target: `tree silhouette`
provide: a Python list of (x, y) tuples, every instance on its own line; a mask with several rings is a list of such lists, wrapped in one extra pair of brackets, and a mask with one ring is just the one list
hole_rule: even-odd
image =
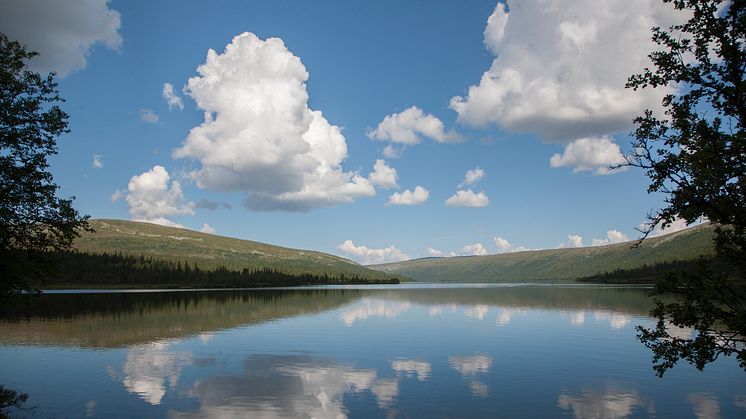
[(68, 132), (67, 115), (58, 105), (62, 100), (59, 95), (53, 73), (44, 77), (27, 69), (27, 61), (38, 54), (34, 52), (27, 52), (22, 45), (0, 33), (0, 300), (5, 300), (9, 296), (20, 292), (33, 291), (30, 281), (43, 276), (53, 266), (44, 251), (69, 249), (78, 229), (87, 227), (88, 216), (80, 216), (72, 205), (72, 199), (62, 199), (55, 196), (58, 188), (49, 170), (47, 157), (57, 153), (56, 138), (62, 134)]
[[(639, 339), (654, 352), (654, 369), (661, 375), (683, 358), (700, 369), (722, 355), (736, 355), (741, 367), (746, 370), (746, 300), (743, 288), (746, 272), (746, 133), (743, 126), (746, 121), (746, 0), (663, 0), (682, 12), (688, 21), (665, 29), (653, 28), (653, 41), (663, 48), (650, 54), (654, 67), (629, 78), (627, 87), (635, 89), (668, 86), (676, 91), (663, 97), (665, 116), (659, 117), (649, 110), (636, 119), (634, 151), (626, 164), (644, 169), (651, 181), (648, 191), (665, 193), (667, 206), (649, 216), (648, 228), (643, 231), (644, 238), (658, 225), (668, 226), (679, 218), (691, 223), (704, 217), (716, 225), (715, 246), (718, 258), (734, 267), (728, 274), (703, 262), (701, 267), (692, 271), (666, 275), (657, 283), (654, 291), (655, 307), (651, 313), (659, 320), (653, 329), (638, 327)], [(671, 325), (695, 329), (693, 337), (683, 338), (669, 334)], [(679, 297), (674, 303), (662, 297), (671, 292)]]

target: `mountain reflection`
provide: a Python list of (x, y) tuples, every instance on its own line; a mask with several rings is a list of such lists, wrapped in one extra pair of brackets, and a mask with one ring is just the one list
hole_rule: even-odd
[(394, 379), (379, 379), (375, 369), (361, 369), (307, 356), (291, 356), (260, 355), (247, 357), (244, 363), (244, 374), (240, 376), (230, 375), (209, 377), (195, 381), (191, 393), (201, 402), (197, 411), (170, 411), (170, 418), (198, 418), (253, 417), (270, 418), (289, 417), (338, 418), (347, 416), (347, 410), (343, 403), (343, 396), (347, 393), (361, 393), (370, 392), (382, 409), (388, 407), (398, 395), (398, 381)]

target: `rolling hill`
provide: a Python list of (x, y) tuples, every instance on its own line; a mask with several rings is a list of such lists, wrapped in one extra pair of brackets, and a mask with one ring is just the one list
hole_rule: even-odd
[(254, 270), (266, 268), (293, 275), (305, 274), (356, 277), (369, 280), (379, 280), (393, 278), (390, 273), (369, 269), (347, 259), (315, 251), (293, 249), (256, 242), (203, 233), (186, 229), (169, 227), (147, 223), (118, 220), (99, 219), (90, 221), (90, 225), (95, 229), (94, 233), (84, 232), (74, 242), (73, 247), (81, 253), (92, 254), (116, 254), (151, 257), (160, 260), (183, 263), (187, 261), (203, 270), (213, 270), (223, 266), (231, 271)]
[(431, 282), (511, 282), (534, 281), (570, 281), (620, 269), (633, 269), (660, 263), (695, 260), (700, 256), (713, 256), (714, 252), (712, 240), (714, 227), (706, 224), (662, 236), (647, 239), (638, 247), (633, 247), (634, 242), (629, 242), (604, 246), (528, 251), (493, 255), (438, 258), (426, 258), (394, 263), (374, 265), (368, 267), (386, 272), (405, 276), (416, 281)]

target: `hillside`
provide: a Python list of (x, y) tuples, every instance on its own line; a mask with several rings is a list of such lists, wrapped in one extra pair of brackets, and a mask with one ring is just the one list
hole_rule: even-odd
[(661, 263), (696, 259), (702, 255), (708, 256), (713, 255), (713, 227), (709, 225), (702, 225), (666, 235), (647, 239), (638, 247), (633, 247), (633, 242), (594, 247), (540, 250), (481, 256), (437, 258), (426, 258), (402, 262), (368, 266), (385, 272), (406, 276), (416, 281), (431, 282), (510, 282), (533, 281), (569, 281), (619, 269), (632, 269)]
[(391, 274), (369, 269), (347, 259), (319, 252), (287, 248), (251, 241), (225, 237), (184, 229), (131, 221), (101, 219), (90, 221), (91, 226), (95, 229), (94, 233), (83, 232), (81, 236), (75, 240), (73, 247), (79, 251), (87, 254), (118, 253), (124, 255), (143, 256), (171, 262), (185, 262), (204, 270), (213, 270), (222, 266), (232, 271), (254, 270), (266, 268), (289, 274), (308, 274), (351, 277), (356, 276), (363, 279), (377, 280), (392, 278)]

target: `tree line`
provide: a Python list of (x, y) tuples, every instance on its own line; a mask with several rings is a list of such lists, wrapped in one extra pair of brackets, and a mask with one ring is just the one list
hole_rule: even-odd
[(270, 268), (231, 270), (224, 266), (220, 266), (214, 269), (202, 269), (195, 262), (165, 260), (143, 255), (136, 256), (119, 253), (102, 253), (96, 254), (69, 251), (65, 252), (49, 252), (45, 257), (56, 261), (57, 270), (43, 278), (38, 279), (36, 286), (102, 286), (173, 287), (177, 288), (188, 287), (200, 288), (211, 287), (255, 287), (348, 284), (397, 283), (397, 278), (373, 280), (357, 276), (318, 274), (311, 273), (293, 274)]

